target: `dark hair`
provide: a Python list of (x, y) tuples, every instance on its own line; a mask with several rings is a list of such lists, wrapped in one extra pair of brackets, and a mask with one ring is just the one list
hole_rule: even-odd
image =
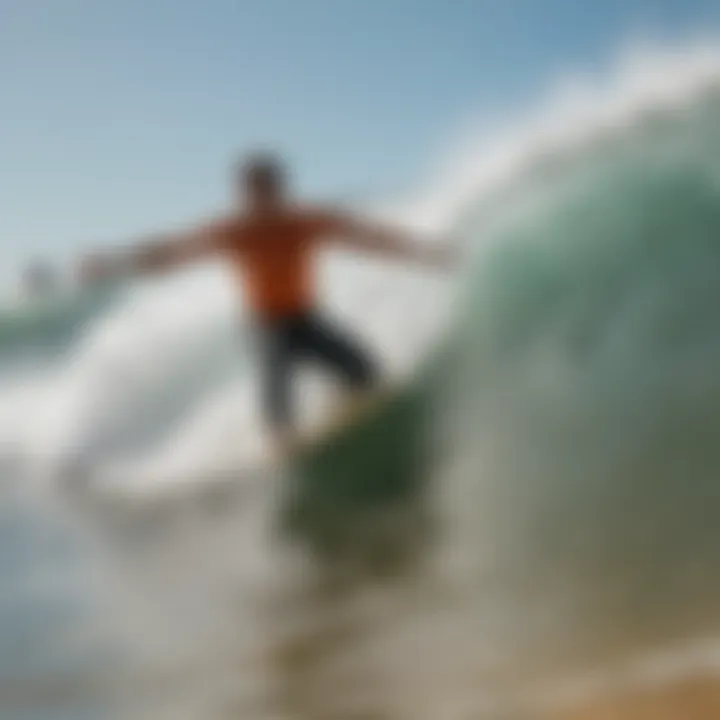
[(285, 183), (286, 171), (283, 163), (278, 157), (269, 153), (262, 153), (253, 155), (243, 160), (240, 164), (237, 178), (247, 185), (255, 186), (280, 187)]

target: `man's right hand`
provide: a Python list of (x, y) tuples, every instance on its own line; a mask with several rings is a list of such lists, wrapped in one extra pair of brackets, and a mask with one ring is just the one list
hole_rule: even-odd
[(213, 254), (222, 248), (224, 239), (227, 234), (226, 224), (218, 223), (212, 225), (206, 224), (197, 229), (174, 235), (150, 238), (129, 247), (109, 253), (96, 253), (85, 256), (78, 265), (77, 270), (78, 281), (84, 285), (138, 275), (161, 273), (190, 262), (200, 260)]

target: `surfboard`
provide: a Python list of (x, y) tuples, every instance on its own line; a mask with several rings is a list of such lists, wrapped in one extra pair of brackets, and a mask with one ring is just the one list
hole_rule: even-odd
[(395, 386), (364, 394), (356, 394), (342, 399), (324, 420), (283, 440), (272, 442), (266, 454), (265, 463), (268, 468), (287, 468), (309, 458), (337, 440), (354, 427), (369, 421), (381, 413), (383, 409), (401, 390), (401, 386)]
[(399, 383), (387, 388), (380, 394), (350, 401), (335, 413), (309, 437), (305, 437), (287, 453), (283, 470), (277, 528), (281, 534), (323, 555), (334, 554), (351, 539), (373, 534), (374, 517), (385, 512), (390, 505), (410, 505), (423, 482), (424, 428), (427, 415), (424, 400), (414, 384)]

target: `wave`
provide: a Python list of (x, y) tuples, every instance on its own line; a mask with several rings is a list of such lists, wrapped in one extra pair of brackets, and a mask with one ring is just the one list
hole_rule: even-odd
[[(404, 390), (377, 415), (298, 464), (283, 509), (294, 538), (331, 553), (372, 547), (373, 560), (387, 561), (402, 526), (407, 547), (423, 546), (415, 580), (395, 581), (346, 641), (325, 642), (316, 628), (307, 640), (314, 663), (277, 663), (267, 670), (304, 687), (292, 702), (331, 703), (332, 675), (352, 668), (361, 679), (380, 672), (387, 682), (372, 695), (389, 716), (438, 717), (459, 703), (479, 708), (516, 696), (518, 686), (579, 667), (604, 668), (623, 653), (717, 630), (718, 475), (720, 325), (716, 322), (720, 255), (720, 53), (710, 45), (682, 51), (633, 53), (605, 83), (567, 83), (534, 118), (460, 148), (464, 158), (415, 201), (394, 209), (393, 215), (421, 229), (444, 230), (460, 238), (471, 254), (456, 287), (429, 277), (331, 258), (323, 278), (333, 313), (357, 324)], [(259, 442), (250, 345), (239, 327), (231, 288), (221, 275), (200, 273), (156, 288), (136, 288), (124, 302), (99, 312), (59, 362), (11, 386), (0, 402), (0, 444), (27, 475), (90, 462), (101, 476), (144, 489), (183, 477), (196, 489), (218, 470), (233, 475)], [(240, 586), (245, 604), (229, 616), (249, 633), (237, 642), (261, 643), (249, 630), (265, 610), (280, 635), (285, 617), (248, 597), (287, 570), (281, 551), (263, 534), (276, 518), (275, 478), (260, 478), (255, 486), (238, 489), (239, 503), (176, 504), (165, 522), (151, 512), (147, 530), (168, 541), (155, 555), (138, 557), (125, 548), (145, 541), (136, 524), (113, 549), (140, 586), (158, 601), (144, 643), (158, 637), (159, 664), (187, 658), (194, 672), (181, 675), (185, 694), (218, 674), (215, 593)], [(323, 410), (323, 384), (309, 377), (308, 416)], [(152, 583), (156, 575), (178, 582), (165, 591)], [(153, 504), (142, 494), (131, 518)], [(208, 631), (202, 653), (197, 637)]]

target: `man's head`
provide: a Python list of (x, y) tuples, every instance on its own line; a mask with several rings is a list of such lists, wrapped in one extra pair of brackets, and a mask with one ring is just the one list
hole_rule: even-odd
[(285, 166), (279, 158), (270, 154), (253, 155), (240, 163), (236, 178), (238, 189), (243, 201), (251, 207), (260, 208), (272, 207), (283, 203), (286, 197), (287, 181)]

